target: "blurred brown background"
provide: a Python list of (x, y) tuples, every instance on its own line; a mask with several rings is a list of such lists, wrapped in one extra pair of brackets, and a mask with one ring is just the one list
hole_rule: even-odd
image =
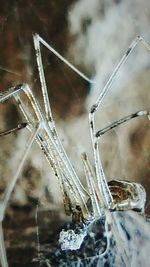
[[(13, 85), (25, 82), (29, 83), (38, 99), (42, 103), (39, 80), (32, 37), (32, 33), (36, 32), (63, 55), (69, 59), (88, 75), (96, 77), (97, 85), (91, 88), (88, 84), (71, 71), (54, 56), (44, 48), (42, 48), (43, 64), (49, 91), (50, 100), (60, 136), (72, 161), (84, 183), (84, 178), (80, 155), (82, 151), (87, 151), (93, 164), (89, 133), (87, 112), (96, 99), (99, 90), (107, 80), (114, 67), (134, 37), (138, 34), (143, 35), (146, 40), (150, 41), (149, 29), (150, 17), (149, 1), (118, 1), (87, 1), (83, 0), (77, 1), (53, 1), (49, 0), (41, 1), (5, 1), (1, 0), (0, 7), (0, 91), (3, 92)], [(30, 266), (33, 258), (37, 256), (37, 244), (35, 214), (38, 202), (39, 204), (38, 222), (40, 234), (40, 243), (48, 243), (52, 233), (57, 231), (62, 221), (66, 220), (62, 211), (62, 201), (59, 187), (38, 147), (35, 144), (22, 174), (15, 188), (7, 213), (4, 224), (6, 244), (10, 266), (19, 266), (22, 260), (22, 266)], [(149, 137), (149, 122), (144, 117), (120, 127), (102, 139), (100, 143), (102, 150), (102, 156), (106, 173), (108, 179), (116, 178), (125, 179), (141, 182), (146, 188), (147, 194), (147, 213), (149, 213), (149, 191), (150, 187), (149, 176), (150, 172)], [(141, 109), (149, 109), (150, 60), (149, 55), (143, 47), (139, 46), (129, 61), (127, 66), (123, 68), (121, 75), (113, 86), (112, 91), (105, 100), (101, 111), (96, 117), (97, 129), (102, 128), (116, 119)], [(16, 169), (21, 158), (28, 134), (24, 131), (1, 138), (0, 153), (0, 190), (2, 198), (5, 189)], [(13, 101), (9, 101), (0, 105), (0, 131), (16, 126), (22, 119)], [(28, 257), (23, 257), (26, 251)]]

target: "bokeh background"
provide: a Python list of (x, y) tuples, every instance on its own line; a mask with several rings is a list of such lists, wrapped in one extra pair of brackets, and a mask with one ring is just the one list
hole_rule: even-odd
[[(100, 1), (96, 0), (62, 1), (47, 0), (43, 1), (17, 1), (1, 0), (0, 7), (0, 91), (3, 92), (13, 85), (24, 82), (28, 82), (42, 106), (42, 100), (32, 35), (35, 31), (52, 46), (87, 75), (96, 81), (95, 85), (91, 86), (74, 73), (46, 49), (42, 47), (42, 57), (51, 105), (59, 134), (69, 156), (81, 179), (86, 186), (80, 154), (86, 150), (93, 165), (93, 159), (88, 122), (88, 111), (111, 73), (130, 43), (138, 35), (142, 35), (150, 44), (150, 34), (149, 30), (150, 18), (150, 4), (149, 0)], [(63, 212), (62, 198), (58, 184), (49, 167), (43, 155), (35, 143), (25, 166), (22, 175), (17, 183), (8, 207), (4, 225), (6, 245), (8, 257), (11, 266), (25, 266), (33, 266), (32, 261), (37, 255), (38, 246), (37, 239), (37, 224), (39, 228), (40, 245), (47, 243), (52, 247), (52, 240), (63, 223), (68, 220)], [(101, 154), (106, 174), (108, 180), (115, 178), (140, 182), (146, 189), (147, 195), (146, 214), (149, 214), (150, 174), (150, 146), (149, 137), (150, 129), (148, 119), (143, 117), (121, 126), (107, 134), (100, 140)], [(150, 60), (149, 52), (140, 44), (133, 53), (119, 74), (96, 117), (96, 125), (97, 131), (113, 121), (138, 110), (149, 110)], [(15, 172), (20, 161), (29, 135), (26, 129), (0, 139), (0, 187), (1, 199), (10, 180)], [(0, 105), (0, 131), (13, 127), (23, 120), (13, 101), (10, 100)], [(38, 213), (38, 220), (34, 219)]]

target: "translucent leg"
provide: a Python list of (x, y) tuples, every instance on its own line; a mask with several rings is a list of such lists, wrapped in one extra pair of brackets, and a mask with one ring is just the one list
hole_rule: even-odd
[(5, 246), (4, 244), (4, 240), (2, 226), (2, 222), (4, 218), (7, 205), (10, 199), (11, 195), (11, 194), (18, 179), (23, 168), (25, 162), (30, 151), (32, 145), (39, 130), (39, 128), (37, 128), (32, 134), (28, 142), (22, 159), (17, 170), (17, 171), (14, 176), (7, 188), (6, 193), (3, 200), (0, 204), (0, 257), (1, 255), (0, 259), (2, 267), (8, 267), (7, 259), (6, 254)]
[(14, 128), (8, 129), (2, 132), (0, 132), (0, 137), (3, 136), (7, 135), (14, 132), (18, 131), (25, 128), (27, 125), (27, 123), (21, 123), (19, 124), (18, 125), (18, 126)]
[[(75, 195), (76, 195), (79, 201), (79, 203), (83, 208), (83, 209), (87, 210), (86, 203), (88, 196), (88, 195), (85, 189), (81, 183), (79, 178), (76, 173), (70, 161), (60, 140), (56, 129), (51, 110), (46, 83), (43, 66), (40, 47), (40, 43), (42, 44), (49, 50), (53, 53), (62, 61), (66, 64), (74, 71), (79, 75), (86, 80), (90, 81), (88, 82), (93, 82), (93, 81), (89, 79), (82, 73), (64, 58), (57, 52), (48, 44), (37, 34), (36, 33), (33, 37), (34, 41), (34, 44), (36, 52), (36, 56), (39, 73), (40, 80), (45, 109), (46, 119), (50, 128), (50, 130), (49, 131), (47, 126), (47, 132), (55, 148), (55, 150), (61, 159), (60, 162), (62, 162), (65, 169), (66, 169), (65, 176), (67, 175), (71, 181), (76, 191)], [(53, 141), (52, 139), (51, 137), (53, 137)]]
[(82, 159), (84, 166), (85, 176), (86, 178), (89, 191), (92, 204), (92, 210), (93, 208), (92, 214), (93, 212), (94, 219), (101, 218), (99, 217), (103, 216), (103, 210), (100, 208), (105, 205), (103, 204), (103, 200), (102, 196), (99, 200), (100, 192), (98, 190), (95, 179), (94, 174), (93, 172), (87, 156), (85, 152), (83, 155), (82, 153)]
[(107, 132), (122, 124), (134, 118), (140, 117), (143, 116), (147, 116), (149, 120), (150, 118), (150, 112), (148, 111), (139, 111), (135, 113), (133, 113), (118, 120), (114, 122), (102, 129), (98, 131), (97, 130), (96, 137), (97, 138), (99, 138), (100, 137)]
[(95, 114), (98, 109), (101, 105), (104, 98), (108, 92), (114, 80), (117, 76), (121, 67), (122, 67), (130, 55), (137, 45), (137, 44), (141, 42), (148, 51), (150, 51), (150, 47), (148, 43), (146, 43), (144, 39), (142, 37), (138, 36), (133, 41), (130, 46), (125, 53), (111, 75), (106, 84), (99, 94), (99, 95), (95, 103), (91, 108), (89, 115), (89, 121), (91, 136), (92, 143), (94, 156), (95, 165), (97, 180), (99, 188), (103, 196), (104, 200), (105, 206), (109, 208), (111, 205), (113, 200), (109, 189), (103, 169), (99, 151), (98, 144), (98, 140), (96, 136), (95, 121)]
[(8, 265), (6, 253), (4, 239), (3, 233), (2, 222), (0, 222), (0, 258), (1, 266), (4, 267), (8, 267)]

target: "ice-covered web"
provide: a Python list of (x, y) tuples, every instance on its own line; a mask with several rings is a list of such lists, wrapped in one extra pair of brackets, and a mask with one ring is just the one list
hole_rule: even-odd
[(65, 266), (77, 267), (81, 267), (85, 266), (88, 267), (97, 266), (95, 267), (102, 266), (117, 267), (122, 266), (126, 267), (128, 266), (139, 267), (144, 266), (148, 267), (149, 263), (147, 259), (147, 254), (149, 250), (150, 239), (149, 230), (149, 222), (145, 220), (142, 216), (137, 214), (134, 212), (114, 212), (112, 215), (112, 228), (113, 234), (110, 240), (110, 246), (105, 254), (106, 244), (106, 240), (103, 234), (103, 221), (95, 221), (89, 230), (88, 234), (83, 243), (80, 250), (63, 252), (59, 247), (52, 248), (47, 245), (43, 245), (41, 249), (41, 256), (43, 253), (43, 257), (41, 259), (41, 266), (45, 266), (44, 265), (46, 261), (52, 264), (52, 266), (67, 267)]

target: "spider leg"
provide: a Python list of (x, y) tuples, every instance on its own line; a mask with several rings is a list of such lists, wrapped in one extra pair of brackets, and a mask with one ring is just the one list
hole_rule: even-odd
[[(55, 140), (52, 140), (52, 136), (49, 138), (45, 137), (45, 135), (39, 133), (37, 136), (36, 140), (38, 144), (43, 151), (55, 175), (58, 179), (63, 197), (63, 198), (65, 202), (66, 195), (64, 185), (65, 183), (67, 190), (71, 196), (71, 197), (76, 203), (80, 196), (78, 192), (76, 192), (76, 189), (72, 183), (72, 181), (68, 175), (68, 173), (64, 164), (62, 164), (62, 161), (55, 148), (56, 147)], [(25, 107), (21, 100), (17, 95), (17, 102), (20, 108), (26, 119), (27, 120), (28, 120), (28, 116), (26, 113)], [(34, 127), (31, 122), (27, 127), (31, 132), (34, 128)], [(51, 133), (49, 129), (49, 134)], [(18, 100), (19, 98), (19, 102)]]
[(95, 165), (97, 180), (99, 188), (102, 194), (104, 199), (105, 207), (110, 207), (113, 201), (111, 193), (107, 184), (106, 178), (104, 173), (100, 156), (100, 152), (98, 146), (98, 140), (96, 136), (95, 121), (95, 114), (100, 107), (104, 98), (108, 92), (114, 80), (117, 76), (121, 67), (126, 61), (130, 55), (137, 45), (137, 44), (142, 43), (147, 50), (150, 51), (150, 45), (147, 43), (145, 41), (142, 37), (138, 36), (133, 40), (133, 41), (123, 56), (111, 75), (106, 84), (99, 94), (99, 95), (95, 103), (91, 108), (89, 115), (89, 121), (91, 137), (92, 144), (93, 148)]
[[(54, 148), (54, 144), (56, 150), (55, 150), (57, 155), (54, 158), (56, 164), (58, 164), (61, 173), (65, 179), (66, 180), (63, 180), (68, 182), (66, 184), (69, 190), (68, 191), (72, 190), (74, 192), (73, 194), (76, 200), (76, 204), (78, 204), (81, 208), (85, 216), (86, 217), (87, 217), (89, 212), (88, 211), (87, 204), (86, 204), (89, 197), (89, 195), (81, 183), (76, 173), (66, 155), (66, 152), (65, 154), (59, 151), (56, 144), (55, 146), (54, 141), (56, 140), (52, 140), (50, 131), (47, 131), (49, 138), (48, 142), (52, 142), (51, 144)], [(58, 158), (58, 162), (57, 160)], [(60, 147), (59, 148), (60, 150)]]
[(22, 84), (14, 87), (9, 88), (6, 92), (0, 94), (0, 103), (5, 101), (17, 94), (21, 92), (19, 91), (22, 91)]
[(43, 118), (39, 105), (34, 96), (30, 88), (27, 84), (20, 84), (14, 87), (11, 87), (8, 91), (0, 95), (0, 103), (5, 101), (12, 97), (14, 97), (16, 101), (18, 99), (18, 106), (19, 104), (19, 98), (18, 98), (17, 98), (21, 92), (24, 92), (30, 101), (36, 115), (38, 120), (41, 121)]
[(27, 157), (33, 143), (38, 132), (40, 128), (40, 125), (32, 134), (28, 142), (25, 150), (24, 155), (21, 161), (21, 163), (20, 163), (16, 173), (14, 176), (7, 189), (6, 192), (3, 202), (1, 204), (3, 207), (3, 212), (5, 213), (6, 206), (10, 198), (10, 196), (13, 190), (17, 180), (22, 170), (22, 169)]
[(71, 180), (72, 179), (69, 179), (68, 173), (66, 169), (59, 158), (54, 149), (50, 141), (49, 140), (46, 147), (43, 147), (43, 150), (46, 156), (49, 161), (49, 163), (55, 175), (58, 179), (63, 197), (64, 207), (67, 215), (68, 212), (66, 210), (66, 203), (68, 197), (72, 207), (73, 205), (73, 203), (77, 203), (78, 201), (78, 195)]
[(27, 123), (23, 122), (25, 123), (19, 123), (16, 127), (9, 129), (6, 130), (2, 132), (0, 132), (0, 137), (3, 136), (7, 135), (14, 132), (18, 131), (25, 128), (27, 125)]
[(65, 172), (65, 178), (67, 175), (69, 183), (72, 183), (74, 188), (75, 192), (76, 199), (78, 199), (79, 204), (83, 209), (87, 211), (88, 210), (86, 204), (88, 196), (89, 198), (88, 194), (85, 189), (81, 183), (79, 178), (76, 173), (70, 161), (60, 140), (56, 130), (55, 123), (53, 119), (50, 105), (46, 83), (42, 61), (40, 46), (41, 42), (46, 48), (52, 52), (61, 60), (77, 73), (78, 75), (92, 83), (93, 81), (89, 79), (64, 58), (49, 45), (37, 34), (36, 33), (33, 37), (34, 41), (34, 44), (36, 52), (36, 56), (40, 79), (42, 92), (44, 103), (45, 108), (46, 120), (49, 123), (46, 123), (45, 128), (50, 139), (57, 152), (57, 156), (59, 153), (60, 162), (58, 163), (63, 163), (63, 165)]
[(55, 124), (53, 119), (52, 118), (52, 113), (49, 100), (47, 87), (45, 78), (42, 60), (40, 45), (40, 43), (42, 44), (51, 52), (56, 56), (63, 62), (67, 65), (75, 72), (84, 79), (90, 83), (94, 83), (94, 81), (90, 79), (81, 72), (69, 62), (62, 56), (53, 48), (37, 34), (34, 34), (33, 37), (34, 45), (36, 53), (36, 58), (39, 74), (42, 92), (44, 103), (45, 111), (47, 120), (50, 122), (50, 125), (52, 129), (55, 128)]
[(2, 224), (2, 222), (0, 222), (0, 258), (1, 266), (4, 267), (8, 267), (8, 264), (7, 259), (5, 246), (4, 239)]
[(141, 110), (141, 111), (136, 112), (126, 116), (114, 122), (102, 129), (98, 131), (97, 131), (95, 136), (96, 138), (100, 138), (102, 135), (118, 126), (134, 118), (140, 117), (143, 116), (147, 116), (150, 120), (150, 112), (145, 110)]
[[(63, 185), (64, 176), (62, 172), (63, 166), (59, 166), (61, 164), (61, 160), (58, 155), (57, 151), (55, 150), (56, 144), (55, 145), (55, 140), (53, 140), (50, 129), (48, 129), (48, 131), (51, 136), (51, 138), (45, 137), (45, 135), (44, 130), (42, 131), (41, 135), (39, 132), (37, 135), (36, 140), (38, 144), (43, 151), (56, 177), (58, 178), (62, 194), (63, 194), (63, 199), (65, 199), (65, 189)], [(28, 130), (32, 132), (34, 129), (34, 123), (27, 111), (25, 105), (22, 101), (19, 95), (16, 95), (15, 98), (17, 104), (25, 118), (28, 123), (27, 126)], [(34, 97), (33, 94), (29, 94), (29, 89), (27, 86), (27, 92), (25, 91), (29, 99), (32, 103), (32, 106), (35, 111), (37, 118), (41, 120), (41, 124), (44, 120), (45, 119), (41, 117), (44, 116), (41, 114), (40, 109), (38, 106), (38, 103)], [(66, 178), (68, 179), (65, 179), (65, 183), (67, 186), (68, 190), (72, 195), (75, 201), (76, 197), (76, 193), (74, 193), (72, 184), (70, 184), (70, 179)], [(43, 129), (44, 129), (45, 124), (44, 122), (43, 127)], [(46, 131), (47, 129), (49, 127), (46, 127)], [(51, 139), (52, 141), (49, 140)]]
[[(34, 97), (34, 96), (32, 93), (32, 92), (27, 84), (23, 84), (16, 87), (9, 89), (9, 91), (2, 95), (0, 100), (3, 101), (7, 100), (8, 98), (13, 97), (15, 98), (16, 102), (24, 116), (28, 124), (26, 123), (28, 130), (31, 130), (29, 131), (33, 132), (35, 128), (34, 124), (35, 124), (32, 120), (30, 114), (27, 112), (25, 104), (22, 101), (20, 95), (19, 97), (19, 92), (23, 92), (22, 91), (26, 94), (29, 99), (37, 117), (37, 120), (39, 120), (42, 122), (43, 119), (42, 114), (38, 105), (38, 103)], [(50, 150), (49, 153), (47, 153), (49, 161), (51, 162), (51, 164), (50, 164), (53, 169), (55, 173), (55, 176), (58, 172), (58, 168), (56, 171), (56, 166), (52, 163), (52, 159), (50, 155)], [(17, 128), (6, 131), (1, 134), (2, 135), (7, 134), (13, 131), (20, 129), (24, 125), (21, 125), (17, 127)], [(41, 141), (43, 139), (38, 135), (40, 134), (37, 134), (36, 139)], [(7, 194), (7, 196), (5, 200), (5, 203), (8, 196), (10, 194)], [(59, 179), (61, 185), (61, 179)], [(61, 191), (64, 193), (64, 190)], [(43, 147), (43, 142), (42, 145)], [(45, 147), (47, 147), (46, 145)], [(46, 153), (46, 150), (45, 151)], [(61, 187), (62, 189), (62, 186)], [(3, 207), (4, 209), (4, 206)]]
[(83, 153), (82, 155), (82, 159), (84, 166), (85, 176), (86, 178), (89, 191), (92, 204), (92, 211), (94, 218), (94, 219), (99, 218), (103, 215), (103, 210), (101, 210), (101, 205), (103, 204), (103, 200), (102, 196), (101, 199), (98, 198), (100, 194), (100, 192), (98, 192), (98, 190), (95, 179), (95, 175), (94, 174), (88, 158), (86, 153)]
[(141, 43), (149, 52), (150, 50), (150, 46), (141, 36), (137, 36), (132, 42), (131, 44), (119, 62), (111, 75), (106, 84), (99, 94), (99, 95), (95, 103), (91, 108), (90, 114), (91, 113), (95, 113), (100, 106), (104, 98), (108, 92), (113, 82), (117, 75), (119, 70), (126, 61), (130, 55), (139, 43)]
[[(97, 215), (101, 216), (103, 215), (103, 211), (100, 212), (100, 206), (103, 204), (104, 207), (103, 199), (102, 195), (100, 201), (97, 196), (99, 196), (101, 192), (98, 192), (97, 189), (95, 181), (95, 177), (91, 167), (87, 156), (85, 152), (82, 156), (82, 158), (84, 165), (85, 174), (91, 199), (93, 208), (94, 215), (95, 219)], [(98, 139), (104, 134), (109, 131), (118, 126), (134, 118), (140, 117), (143, 116), (147, 116), (149, 120), (150, 118), (150, 112), (145, 110), (141, 110), (141, 111), (136, 112), (122, 118), (114, 122), (102, 129), (98, 131), (97, 132), (95, 136)]]
[[(40, 106), (38, 102), (35, 98), (30, 88), (27, 84), (22, 84), (13, 89), (13, 95), (10, 91), (10, 94), (5, 94), (6, 96), (2, 99), (3, 101), (7, 99), (12, 96), (14, 96), (16, 102), (18, 106), (26, 120), (27, 124), (27, 129), (32, 132), (35, 127), (35, 123), (31, 115), (27, 110), (25, 105), (22, 100), (19, 92), (23, 91), (29, 100), (37, 118), (36, 124), (39, 123), (41, 124), (41, 129), (37, 135), (36, 140), (44, 152), (47, 158), (49, 163), (53, 170), (55, 174), (58, 178), (62, 189), (64, 188), (62, 185), (62, 181), (64, 181), (68, 190), (71, 194), (74, 200), (81, 205), (86, 214), (88, 210), (86, 206), (86, 202), (88, 195), (81, 183), (74, 170), (70, 167), (71, 163), (68, 164), (69, 159), (66, 160), (67, 155), (66, 155), (64, 150), (62, 151), (56, 137), (55, 130), (54, 128), (52, 132), (52, 130), (47, 122), (47, 120), (41, 110)], [(62, 192), (64, 197), (65, 188)]]
[(32, 145), (39, 130), (40, 126), (32, 133), (32, 134), (27, 144), (24, 152), (23, 157), (18, 167), (17, 171), (14, 176), (7, 188), (6, 191), (4, 198), (0, 204), (0, 255), (1, 255), (0, 259), (2, 267), (6, 267), (8, 266), (6, 254), (4, 243), (3, 232), (2, 227), (2, 223), (4, 218), (7, 205), (10, 199), (11, 194), (18, 179), (23, 168), (25, 162), (27, 158), (30, 151)]
[[(67, 155), (64, 155), (65, 152), (61, 150), (56, 137), (55, 129), (51, 130), (44, 115), (41, 110), (40, 106), (38, 102), (35, 98), (28, 84), (21, 84), (16, 87), (10, 88), (9, 91), (1, 96), (0, 101), (4, 101), (13, 96), (15, 98), (16, 102), (25, 118), (27, 122), (27, 129), (32, 132), (35, 128), (35, 124), (31, 116), (27, 111), (25, 105), (21, 99), (20, 92), (24, 92), (28, 98), (32, 106), (37, 118), (38, 123), (40, 123), (48, 136), (45, 139), (45, 134), (41, 136), (38, 134), (36, 139), (45, 152), (46, 150), (45, 154), (50, 162), (54, 164), (50, 164), (56, 176), (59, 177), (60, 185), (62, 178), (66, 177), (65, 182), (69, 191), (73, 193), (72, 194), (73, 198), (79, 201), (84, 210), (88, 210), (86, 206), (86, 200), (88, 195), (81, 183), (74, 170), (70, 167), (72, 163), (68, 163), (66, 159)], [(49, 155), (53, 150), (53, 156)], [(62, 170), (63, 168), (65, 171), (65, 176)], [(43, 144), (42, 140), (46, 141), (44, 145)], [(53, 169), (55, 165), (55, 170)], [(64, 196), (64, 192), (62, 190), (63, 194)], [(48, 149), (46, 149), (49, 148), (49, 152)], [(72, 177), (72, 179), (69, 178)], [(58, 163), (59, 160), (59, 165)]]

